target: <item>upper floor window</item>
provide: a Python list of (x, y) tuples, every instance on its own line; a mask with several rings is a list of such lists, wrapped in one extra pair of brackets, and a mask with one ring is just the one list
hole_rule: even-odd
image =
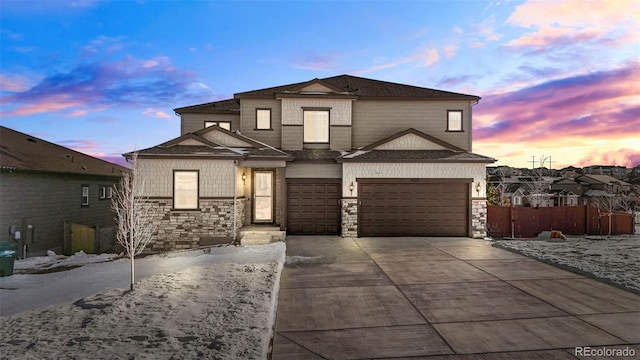
[(456, 131), (460, 132), (463, 131), (462, 114), (462, 110), (448, 110), (447, 115), (447, 131)]
[(173, 209), (199, 209), (199, 172), (196, 170), (174, 170), (174, 196)]
[(109, 186), (105, 186), (103, 185), (99, 187), (99, 198), (100, 200), (111, 199), (112, 197), (112, 188)]
[(205, 121), (204, 123), (205, 127), (216, 126), (218, 126), (228, 131), (231, 131), (231, 122), (221, 121)]
[(269, 130), (272, 128), (271, 125), (271, 109), (256, 109), (256, 129), (259, 130)]
[(329, 143), (329, 110), (304, 110), (303, 121), (303, 131), (304, 143)]
[(90, 190), (89, 185), (82, 185), (81, 188), (81, 205), (84, 206), (89, 206), (89, 198)]

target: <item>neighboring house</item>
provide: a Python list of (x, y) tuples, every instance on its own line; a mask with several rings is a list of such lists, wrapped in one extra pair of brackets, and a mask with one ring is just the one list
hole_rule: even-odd
[(631, 188), (631, 184), (610, 176), (606, 175), (593, 175), (583, 175), (576, 178), (575, 181), (587, 187), (591, 190), (598, 190), (607, 192), (611, 194), (628, 194)]
[(46, 254), (48, 249), (60, 254), (65, 248), (65, 221), (67, 224), (67, 233), (71, 223), (86, 227), (92, 227), (99, 250), (113, 244), (114, 215), (110, 209), (112, 187), (128, 169), (5, 127), (0, 127), (0, 230), (0, 241), (16, 241), (19, 246), (19, 256), (33, 256)]
[(480, 97), (343, 75), (333, 77), (235, 94), (232, 99), (174, 109), (181, 117), (181, 136), (163, 144), (139, 151), (139, 167), (148, 184), (146, 195), (155, 210), (154, 222), (159, 228), (154, 250), (190, 247), (236, 238), (241, 227), (261, 224), (275, 226), (289, 234), (326, 234), (348, 236), (467, 236), (482, 237), (486, 235), (485, 166), (496, 160), (472, 153), (472, 107)]
[(528, 193), (523, 189), (519, 187), (516, 190), (511, 193), (509, 193), (509, 197), (511, 200), (511, 205), (514, 207), (521, 207), (525, 206), (526, 203), (527, 205), (527, 199)]
[(559, 193), (563, 191), (570, 192), (579, 196), (582, 196), (586, 190), (585, 186), (576, 181), (569, 178), (563, 178), (555, 181), (551, 184), (550, 189), (552, 193)]
[(551, 195), (553, 198), (553, 206), (576, 206), (580, 204), (580, 195), (576, 194), (571, 191), (567, 190), (563, 190), (555, 191), (551, 190)]

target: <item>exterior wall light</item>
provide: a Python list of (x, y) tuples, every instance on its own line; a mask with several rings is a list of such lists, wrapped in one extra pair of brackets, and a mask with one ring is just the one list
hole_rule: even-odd
[(243, 172), (241, 177), (243, 182), (243, 185), (246, 184), (246, 174)]
[(354, 188), (354, 185), (353, 180), (349, 186), (349, 190), (352, 196)]
[(479, 181), (477, 184), (476, 182), (476, 192), (478, 193), (478, 197), (479, 196), (481, 188), (481, 185)]

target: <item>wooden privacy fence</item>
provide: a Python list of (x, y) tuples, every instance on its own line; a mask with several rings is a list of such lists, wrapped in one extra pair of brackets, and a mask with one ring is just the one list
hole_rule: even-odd
[[(489, 205), (487, 209), (487, 220), (489, 235), (493, 237), (502, 237), (529, 238), (536, 237), (539, 232), (551, 230), (559, 230), (566, 234), (577, 235), (587, 234), (592, 235), (609, 235), (609, 221), (608, 212), (604, 210), (585, 205), (575, 206), (547, 207), (538, 208), (520, 207), (505, 207)], [(611, 217), (611, 234), (633, 234), (634, 226), (632, 214), (615, 212)]]

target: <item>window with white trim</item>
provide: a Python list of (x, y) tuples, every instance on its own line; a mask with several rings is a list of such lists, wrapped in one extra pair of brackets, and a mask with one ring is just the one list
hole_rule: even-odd
[(514, 196), (513, 199), (513, 205), (518, 206), (522, 205), (522, 198), (519, 196)]
[(256, 109), (256, 130), (269, 130), (272, 128), (271, 125), (271, 109)]
[(90, 189), (89, 185), (82, 185), (81, 188), (81, 205), (84, 206), (89, 206), (90, 190)]
[(99, 198), (100, 200), (111, 199), (112, 197), (112, 190), (111, 186), (101, 185), (99, 188)]
[(174, 185), (174, 194), (173, 209), (199, 209), (199, 172), (196, 170), (174, 170), (174, 177), (173, 181)]
[(329, 143), (329, 110), (304, 110), (303, 115), (303, 135), (304, 143)]
[(463, 130), (463, 114), (462, 110), (448, 110), (447, 113), (447, 131), (458, 132), (462, 132)]

